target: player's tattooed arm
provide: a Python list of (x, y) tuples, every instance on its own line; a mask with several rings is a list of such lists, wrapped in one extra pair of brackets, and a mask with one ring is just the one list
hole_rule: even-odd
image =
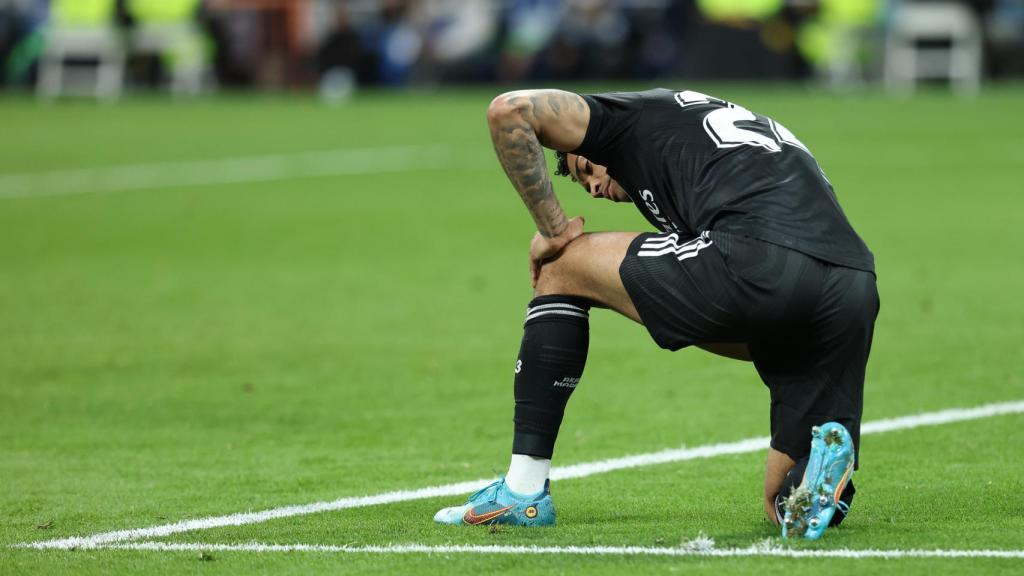
[(502, 167), (533, 217), (540, 234), (547, 238), (557, 237), (565, 233), (570, 224), (554, 192), (546, 163), (543, 147), (572, 152), (582, 144), (590, 117), (589, 107), (580, 95), (558, 90), (529, 90), (506, 93), (494, 99), (488, 110), (488, 119), (493, 145)]

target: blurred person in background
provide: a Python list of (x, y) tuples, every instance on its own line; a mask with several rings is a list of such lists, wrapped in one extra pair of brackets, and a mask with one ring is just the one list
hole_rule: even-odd
[(244, 11), (211, 10), (204, 14), (204, 22), (214, 47), (213, 66), (218, 86), (235, 88), (259, 85), (261, 80), (274, 75), (274, 71), (268, 69), (275, 67), (276, 63), (265, 57), (265, 40), (262, 29), (262, 15), (255, 11), (248, 10)]
[(884, 0), (820, 0), (813, 3), (787, 8), (791, 28), (785, 31), (788, 37), (792, 35), (803, 61), (824, 84), (834, 89), (862, 86), (872, 72), (872, 63), (878, 61), (881, 55), (877, 46), (881, 45), (881, 19)]
[(364, 61), (364, 53), (359, 32), (354, 26), (347, 8), (340, 4), (336, 9), (334, 25), (317, 51), (316, 62), (321, 96), (327, 100), (335, 101), (347, 98), (356, 88), (359, 82), (371, 81), (362, 65)]
[[(68, 94), (89, 95), (99, 98), (110, 99), (118, 97), (123, 90), (128, 48), (127, 30), (132, 22), (127, 14), (125, 0), (51, 0), (43, 35), (43, 50), (40, 55), (37, 82), (37, 94), (46, 99)], [(71, 73), (71, 67), (77, 68), (80, 73)]]
[[(42, 39), (39, 24), (43, 19), (42, 14), (33, 19), (30, 13), (31, 8), (39, 5), (28, 0), (0, 0), (0, 67), (0, 86), (24, 79), (30, 67), (31, 61), (37, 58), (42, 48)], [(33, 46), (32, 35), (36, 36), (34, 48)]]
[(460, 0), (422, 0), (419, 5), (419, 19), (424, 30), (424, 48), (420, 66), (417, 72), (417, 80), (430, 83), (449, 80), (458, 81), (476, 81), (493, 80), (494, 44), (498, 27), (499, 10), (487, 2), (464, 2)]
[(631, 73), (626, 47), (630, 31), (625, 9), (619, 0), (568, 0), (551, 44), (545, 51), (541, 61), (542, 67), (534, 77), (568, 79), (629, 77)]
[(460, 0), (425, 0), (415, 3), (390, 1), (381, 4), (357, 22), (345, 5), (334, 6), (335, 23), (317, 50), (317, 68), (323, 96), (346, 85), (351, 92), (357, 82), (361, 84), (379, 83), (398, 87), (412, 82), (429, 84), (447, 81), (480, 81), (493, 79), (493, 43), (498, 24), (496, 12), (488, 2), (465, 3)]
[(500, 45), (500, 52), (497, 70), (497, 79), (502, 82), (514, 83), (530, 76), (541, 53), (550, 43), (556, 32), (564, 10), (563, 3), (559, 0), (512, 0), (503, 15), (504, 33)]
[(684, 33), (684, 49), (678, 70), (681, 76), (711, 79), (776, 78), (796, 77), (798, 70), (792, 62), (793, 45), (792, 34), (783, 17), (784, 0), (697, 0), (694, 5), (697, 15), (689, 20), (690, 25)]
[(423, 47), (423, 35), (412, 20), (411, 13), (414, 3), (409, 0), (380, 0), (379, 16), (368, 26), (364, 36), (369, 50), (373, 53), (376, 63), (375, 77), (380, 84), (396, 86), (405, 84), (412, 78), (415, 67), (420, 58)]
[(986, 28), (988, 32), (988, 49), (992, 73), (997, 76), (1024, 75), (1024, 0), (996, 0), (991, 10), (986, 17)]
[(690, 6), (692, 0), (667, 0), (666, 5), (639, 6), (630, 11), (629, 70), (632, 77), (649, 79), (672, 75), (676, 68), (680, 57), (684, 34), (690, 20), (694, 17)]
[[(42, 97), (91, 93), (100, 97), (116, 97), (131, 80), (159, 86), (166, 77), (172, 90), (181, 93), (198, 93), (206, 71), (210, 46), (200, 26), (202, 0), (53, 0), (33, 3), (45, 16), (38, 28), (41, 40), (37, 56), (40, 62), (38, 89)], [(69, 74), (71, 66), (95, 70), (92, 75)], [(94, 80), (92, 88), (88, 80), (90, 75)]]
[(125, 13), (130, 23), (129, 48), (134, 56), (152, 55), (155, 68), (150, 73), (150, 81), (158, 86), (166, 77), (173, 92), (195, 94), (200, 91), (211, 57), (212, 48), (202, 26), (203, 0), (123, 0)]
[[(6, 72), (9, 53), (11, 52), (13, 46), (21, 36), (21, 20), (20, 15), (16, 11), (13, 3), (5, 1), (0, 1), (0, 64), (3, 64), (3, 68)], [(7, 73), (0, 76), (0, 86), (7, 80)]]

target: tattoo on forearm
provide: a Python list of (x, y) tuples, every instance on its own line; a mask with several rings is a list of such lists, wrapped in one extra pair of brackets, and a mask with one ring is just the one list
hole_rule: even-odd
[[(499, 160), (506, 174), (520, 195), (535, 221), (539, 232), (546, 237), (556, 236), (564, 231), (567, 225), (567, 219), (556, 196), (547, 170), (543, 146), (545, 138), (534, 129), (539, 114), (557, 117), (562, 114), (563, 107), (573, 103), (568, 98), (576, 96), (566, 93), (544, 93), (510, 97), (509, 104), (521, 104), (521, 114), (499, 124), (491, 126), (492, 141)], [(582, 106), (581, 102), (576, 102), (577, 107)]]

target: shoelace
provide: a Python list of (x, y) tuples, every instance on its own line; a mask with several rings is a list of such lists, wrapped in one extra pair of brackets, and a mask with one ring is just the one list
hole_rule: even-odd
[(493, 490), (493, 493), (488, 497), (488, 501), (495, 502), (496, 500), (498, 490), (503, 482), (503, 479), (501, 479), (479, 490), (470, 497), (469, 500), (471, 502), (477, 499), (477, 497), (485, 493), (489, 490)]
[(844, 501), (840, 500), (836, 502), (836, 506), (839, 511), (842, 512), (844, 517), (848, 514), (849, 509), (849, 505)]

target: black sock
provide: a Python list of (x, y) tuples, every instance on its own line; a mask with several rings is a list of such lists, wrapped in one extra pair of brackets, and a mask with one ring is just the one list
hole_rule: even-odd
[(537, 297), (530, 302), (520, 351), (515, 370), (515, 419), (513, 453), (550, 459), (566, 405), (583, 372), (587, 356), (589, 343), (588, 300), (571, 296), (553, 295)]

